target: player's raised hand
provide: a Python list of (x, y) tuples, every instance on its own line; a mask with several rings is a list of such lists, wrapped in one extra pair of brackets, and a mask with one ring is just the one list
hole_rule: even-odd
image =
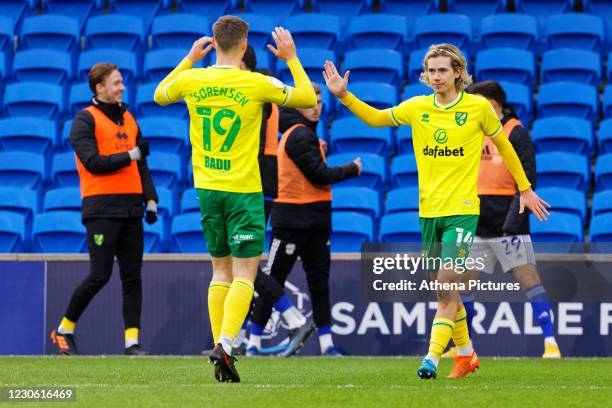
[(347, 94), (348, 78), (349, 80), (350, 71), (345, 71), (344, 77), (340, 76), (333, 62), (329, 61), (325, 61), (324, 66), (324, 70), (322, 73), (327, 87), (332, 94), (339, 98), (344, 98)]
[(270, 44), (267, 45), (267, 48), (278, 58), (286, 62), (292, 59), (297, 57), (297, 53), (295, 44), (293, 40), (290, 32), (282, 27), (276, 27), (272, 34), (273, 39), (275, 43), (276, 47), (275, 47)]
[(187, 56), (190, 60), (194, 63), (200, 60), (206, 56), (213, 48), (213, 38), (206, 36), (200, 38), (193, 43), (192, 47)]
[(523, 214), (525, 207), (529, 208), (534, 214), (539, 221), (547, 220), (547, 215), (550, 214), (547, 208), (551, 208), (550, 204), (543, 200), (530, 188), (520, 193), (520, 207), (519, 214)]

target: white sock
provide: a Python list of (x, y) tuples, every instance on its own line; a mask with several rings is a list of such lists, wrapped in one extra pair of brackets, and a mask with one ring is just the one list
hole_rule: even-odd
[(319, 338), (321, 353), (324, 353), (329, 347), (333, 347), (334, 346), (332, 337), (331, 333), (326, 333), (328, 334), (319, 335)]
[(74, 332), (70, 330), (67, 329), (60, 324), (58, 327), (57, 332), (60, 334), (73, 334)]
[(304, 315), (299, 312), (294, 306), (293, 306), (283, 312), (282, 311), (282, 315), (287, 324), (289, 329), (294, 329), (303, 325), (306, 323), (306, 319)]
[(432, 362), (435, 366), (437, 369), (440, 360), (440, 356), (437, 356), (433, 354), (429, 353), (428, 353), (425, 358), (431, 360)]
[(549, 336), (551, 337), (546, 337), (544, 340), (545, 344), (548, 344), (557, 345), (557, 344), (556, 340), (554, 336)]
[(231, 355), (232, 353), (232, 348), (234, 343), (234, 339), (229, 336), (225, 335), (221, 335), (219, 343), (220, 342), (222, 346), (222, 347), (226, 354)]
[(474, 351), (473, 348), (471, 341), (470, 341), (467, 346), (460, 348), (461, 347), (457, 347), (457, 351), (458, 355), (465, 356), (471, 356)]
[(245, 342), (246, 329), (241, 329), (235, 340), (234, 347), (238, 347), (244, 342)]
[(248, 343), (247, 350), (253, 348), (253, 347), (257, 349), (257, 350), (261, 349), (261, 336), (257, 335), (250, 334)]
[(136, 339), (127, 339), (129, 340), (125, 340), (125, 348), (128, 348), (134, 345), (136, 345), (138, 344), (138, 340)]

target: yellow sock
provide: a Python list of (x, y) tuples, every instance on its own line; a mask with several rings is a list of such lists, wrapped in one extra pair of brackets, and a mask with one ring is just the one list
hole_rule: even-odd
[(139, 330), (138, 328), (133, 327), (131, 328), (127, 328), (125, 331), (125, 344), (126, 348), (127, 348), (133, 345), (138, 344)]
[(453, 340), (455, 344), (458, 348), (462, 348), (468, 346), (470, 342), (468, 326), (467, 327), (466, 310), (463, 306), (458, 312), (456, 318), (452, 335)]
[(435, 318), (432, 325), (432, 329), (430, 341), (429, 353), (436, 356), (441, 356), (445, 349), (453, 333), (454, 322), (452, 320), (445, 318)]
[(64, 317), (61, 322), (60, 324), (61, 332), (67, 334), (73, 334), (76, 326), (76, 323), (72, 321), (65, 317)]
[(221, 336), (227, 336), (235, 339), (239, 332), (250, 307), (254, 291), (253, 282), (245, 278), (235, 278), (231, 285), (225, 300), (223, 320), (221, 330)]
[(214, 344), (218, 344), (219, 340), (224, 313), (224, 303), (230, 287), (230, 282), (211, 281), (208, 292), (208, 306), (209, 318), (214, 341)]

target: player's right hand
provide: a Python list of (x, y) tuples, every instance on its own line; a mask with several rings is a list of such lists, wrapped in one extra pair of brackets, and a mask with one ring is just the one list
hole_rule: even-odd
[(292, 59), (297, 57), (297, 53), (295, 44), (293, 40), (290, 32), (282, 27), (276, 27), (274, 32), (273, 30), (272, 35), (276, 48), (268, 43), (267, 47), (276, 57), (286, 62)]
[(200, 60), (206, 56), (213, 48), (213, 38), (206, 36), (200, 38), (194, 42), (190, 51), (187, 56), (190, 60), (194, 63)]
[(357, 165), (358, 169), (358, 175), (361, 175), (363, 167), (360, 157), (358, 157), (352, 162)]
[(324, 65), (324, 69), (325, 69), (322, 73), (327, 87), (332, 94), (339, 98), (344, 98), (347, 94), (348, 78), (349, 80), (350, 71), (346, 71), (343, 77), (339, 74), (333, 62), (329, 61), (325, 61)]

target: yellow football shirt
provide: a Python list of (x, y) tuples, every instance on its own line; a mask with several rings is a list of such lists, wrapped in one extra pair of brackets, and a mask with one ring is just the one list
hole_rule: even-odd
[(285, 104), (291, 97), (292, 88), (285, 85), (277, 79), (231, 66), (213, 66), (205, 68), (183, 70), (164, 89), (164, 96), (167, 101), (185, 100), (190, 114), (190, 139), (192, 147), (192, 161), (194, 172), (194, 184), (196, 188), (243, 193), (262, 192), (258, 161), (262, 107), (264, 103), (271, 102), (281, 105)]
[(495, 138), (502, 130), (502, 125), (488, 100), (480, 96), (461, 92), (454, 102), (444, 107), (439, 106), (435, 101), (434, 94), (426, 96), (416, 96), (388, 110), (394, 125), (408, 125), (412, 127), (413, 144), (417, 163), (420, 200), (420, 216), (426, 218), (460, 215), (479, 215), (479, 201), (477, 193), (477, 180), (484, 136)]

